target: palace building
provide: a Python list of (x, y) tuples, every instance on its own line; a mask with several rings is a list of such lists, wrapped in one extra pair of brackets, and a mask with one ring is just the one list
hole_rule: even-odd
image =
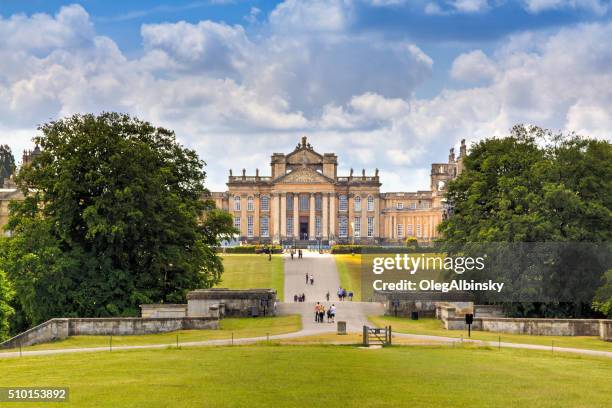
[(466, 154), (465, 140), (461, 142), (459, 158), (455, 158), (454, 149), (450, 150), (448, 162), (431, 164), (430, 190), (413, 192), (381, 192), (381, 182), (378, 169), (368, 175), (365, 170), (355, 175), (352, 169), (348, 175), (342, 176), (337, 175), (338, 157), (333, 153), (317, 153), (304, 136), (300, 143), (289, 154), (273, 153), (271, 157), (271, 176), (260, 175), (258, 168), (254, 175), (247, 175), (245, 169), (236, 176), (230, 169), (227, 192), (213, 192), (212, 196), (217, 206), (231, 213), (242, 242), (291, 244), (307, 242), (327, 244), (340, 243), (385, 244), (401, 243), (409, 237), (415, 237), (419, 242), (427, 243), (437, 238), (437, 226), (447, 215), (444, 196), (447, 183), (461, 172), (463, 158)]
[[(382, 183), (377, 168), (372, 175), (363, 170), (356, 175), (351, 168), (349, 175), (340, 176), (337, 172), (338, 158), (334, 153), (319, 154), (303, 137), (293, 151), (287, 154), (273, 153), (271, 157), (270, 176), (262, 176), (257, 169), (254, 175), (247, 175), (244, 168), (241, 174), (234, 175), (230, 169), (227, 191), (210, 193), (218, 207), (231, 213), (241, 242), (258, 243), (275, 243), (284, 245), (307, 244), (359, 243), (364, 244), (399, 244), (412, 236), (422, 243), (427, 243), (437, 238), (437, 225), (448, 215), (444, 197), (447, 183), (461, 172), (463, 159), (466, 154), (465, 140), (461, 140), (460, 155), (456, 158), (451, 148), (447, 163), (435, 163), (431, 165), (430, 190), (413, 192), (381, 192)], [(23, 195), (16, 187), (12, 177), (0, 184), (0, 229), (8, 220), (8, 205), (11, 200), (23, 200)], [(24, 151), (21, 166), (29, 164), (40, 151), (38, 147), (31, 151)]]

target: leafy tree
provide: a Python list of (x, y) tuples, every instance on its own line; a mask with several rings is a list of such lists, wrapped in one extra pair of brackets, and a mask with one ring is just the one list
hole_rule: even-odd
[[(572, 312), (564, 305), (556, 305), (557, 310), (580, 316), (584, 304), (588, 306), (603, 273), (609, 265), (610, 247), (609, 242), (612, 234), (612, 146), (610, 142), (579, 137), (573, 134), (555, 134), (537, 127), (514, 126), (508, 137), (487, 139), (475, 144), (464, 161), (464, 170), (460, 176), (449, 184), (447, 197), (453, 214), (439, 226), (446, 248), (459, 248), (469, 243), (518, 242), (559, 243), (545, 247), (545, 254), (534, 250), (511, 264), (498, 266), (508, 276), (513, 275), (518, 290), (548, 299), (574, 303)], [(583, 243), (598, 243), (589, 246)]]
[(408, 237), (407, 239), (406, 237), (405, 243), (406, 247), (412, 250), (414, 250), (418, 249), (419, 245), (418, 244), (418, 240), (414, 237)]
[(602, 278), (603, 284), (596, 291), (593, 303), (593, 308), (598, 311), (604, 314), (609, 318), (612, 318), (612, 268), (606, 272)]
[(10, 284), (4, 271), (0, 270), (0, 342), (4, 340), (8, 337), (9, 331), (9, 321), (14, 313), (14, 309), (10, 305), (14, 292)]
[(13, 173), (15, 169), (15, 160), (10, 148), (8, 145), (0, 145), (0, 188), (3, 184), (5, 179), (8, 179)]
[(16, 294), (28, 322), (35, 324), (55, 316), (94, 316), (135, 315), (141, 303), (183, 301), (188, 290), (211, 286), (219, 282), (223, 267), (213, 248), (223, 236), (234, 232), (229, 214), (216, 210), (204, 186), (204, 164), (195, 153), (177, 143), (173, 132), (122, 114), (104, 113), (100, 115), (77, 115), (41, 126), (42, 135), (34, 139), (43, 149), (30, 165), (20, 171), (16, 181), (26, 196), (25, 201), (12, 203), (9, 224), (14, 236), (2, 246), (0, 266), (6, 270), (16, 289)]

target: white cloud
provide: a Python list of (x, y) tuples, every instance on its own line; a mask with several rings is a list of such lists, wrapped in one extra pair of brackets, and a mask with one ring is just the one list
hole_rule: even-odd
[[(26, 135), (34, 136), (37, 124), (76, 112), (125, 111), (175, 130), (181, 142), (197, 150), (208, 163), (209, 187), (223, 190), (228, 168), (266, 171), (270, 152), (291, 150), (301, 135), (306, 134), (317, 151), (338, 153), (342, 170), (380, 167), (384, 190), (428, 189), (430, 162), (446, 161), (447, 149), (463, 138), (473, 140), (506, 133), (513, 124), (522, 122), (567, 129), (604, 138), (612, 138), (612, 115), (608, 109), (612, 104), (612, 49), (608, 46), (612, 33), (612, 24), (596, 23), (555, 31), (522, 33), (503, 40), (501, 46), (485, 55), (480, 49), (458, 55), (450, 72), (461, 89), (446, 89), (431, 98), (415, 98), (414, 90), (430, 77), (434, 61), (416, 44), (385, 38), (369, 31), (367, 36), (352, 33), (346, 28), (352, 17), (352, 2), (319, 0), (306, 3), (289, 1), (280, 5), (271, 15), (271, 22), (260, 21), (254, 34), (241, 26), (205, 21), (193, 24), (182, 22), (142, 26), (143, 50), (139, 57), (127, 57), (110, 38), (98, 35), (86, 12), (79, 5), (62, 8), (56, 15), (14, 16), (0, 21), (0, 143), (10, 143), (16, 152), (28, 146)], [(332, 17), (322, 15), (328, 4)], [(300, 25), (295, 31), (287, 30), (293, 23)]]
[(451, 70), (451, 75), (454, 79), (471, 83), (476, 83), (484, 81), (489, 81), (494, 79), (497, 73), (497, 69), (494, 63), (480, 50), (477, 50), (459, 55), (453, 62)]
[(539, 13), (544, 11), (568, 8), (573, 9), (585, 9), (601, 15), (605, 14), (610, 8), (609, 2), (606, 0), (524, 0), (524, 5), (526, 10), (532, 13)]

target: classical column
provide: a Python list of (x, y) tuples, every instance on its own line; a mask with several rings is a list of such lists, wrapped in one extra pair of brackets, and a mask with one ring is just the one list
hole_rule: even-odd
[(336, 193), (330, 193), (329, 196), (329, 233), (334, 239), (337, 239), (336, 234), (337, 211), (336, 210)]
[(287, 227), (286, 226), (286, 193), (281, 193), (280, 202), (280, 239), (282, 240), (282, 236), (286, 236)]
[(293, 196), (293, 212), (294, 210), (293, 219), (293, 235), (298, 239), (300, 239), (299, 232), (299, 195), (294, 193)]
[(315, 195), (314, 193), (310, 193), (309, 204), (309, 239), (315, 239)]
[(240, 196), (241, 214), (241, 236), (246, 237), (247, 237), (247, 195), (245, 194), (241, 194)]
[(328, 194), (323, 192), (322, 197), (322, 229), (321, 233), (322, 239), (329, 239), (328, 235), (329, 233), (328, 225), (329, 221), (328, 200)]
[(257, 193), (258, 194), (254, 194), (254, 210), (252, 214), (254, 218), (253, 229), (253, 233), (254, 237), (261, 239), (260, 222), (260, 202), (261, 194)]
[(279, 240), (280, 234), (280, 225), (278, 213), (279, 207), (280, 206), (278, 193), (273, 193), (271, 209), (271, 217), (272, 225), (268, 227), (272, 229), (272, 240)]
[(361, 194), (361, 204), (362, 202), (361, 211), (361, 234), (362, 238), (368, 238), (367, 231), (368, 233), (367, 223), (368, 215), (372, 215), (367, 211), (368, 200), (368, 196), (367, 194), (363, 194), (362, 196)]
[(348, 210), (346, 214), (348, 218), (348, 223), (347, 227), (348, 231), (348, 237), (349, 241), (350, 239), (354, 240), (355, 236), (354, 225), (354, 194), (352, 193), (347, 193)]
[(381, 238), (380, 229), (379, 230), (380, 220), (380, 200), (378, 196), (374, 196), (374, 237), (378, 239), (379, 238)]

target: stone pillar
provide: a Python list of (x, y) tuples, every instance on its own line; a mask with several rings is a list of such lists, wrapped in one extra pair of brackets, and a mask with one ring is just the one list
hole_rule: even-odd
[(381, 215), (380, 214), (380, 200), (378, 196), (374, 196), (374, 212), (375, 210), (374, 217), (374, 237), (378, 239), (381, 238), (380, 227), (379, 228)]
[(300, 239), (299, 234), (299, 195), (297, 194), (293, 194), (293, 212), (294, 210), (293, 219), (293, 232), (294, 236), (296, 239)]
[(337, 239), (336, 226), (337, 219), (336, 200), (336, 193), (330, 193), (329, 196), (329, 233), (335, 240)]
[(329, 222), (328, 199), (328, 193), (323, 193), (322, 196), (322, 218), (321, 220), (322, 224), (322, 228), (321, 233), (322, 239), (329, 239), (329, 230), (328, 226)]
[(309, 239), (315, 239), (315, 195), (314, 193), (310, 193), (309, 202)]
[(280, 200), (280, 230), (279, 239), (282, 240), (286, 235), (287, 228), (286, 225), (286, 193), (281, 193)]
[(348, 193), (347, 196), (348, 207), (348, 211), (345, 213), (348, 218), (348, 224), (347, 226), (349, 243), (353, 242), (355, 238), (354, 225), (354, 193)]
[(367, 211), (367, 201), (368, 195), (364, 193), (361, 197), (362, 204), (361, 211), (361, 234), (362, 238), (368, 239), (367, 230), (367, 221), (368, 215), (373, 215)]
[(243, 237), (247, 237), (247, 195), (245, 194), (241, 194), (240, 196), (241, 214), (241, 236)]
[[(254, 218), (253, 228), (254, 230), (254, 234), (253, 234), (255, 238), (260, 238), (261, 240), (260, 221), (260, 202), (261, 194), (258, 193), (254, 195), (254, 210), (252, 214)], [(270, 235), (270, 231), (269, 229), (269, 233)]]
[(271, 226), (268, 227), (272, 229), (272, 238), (275, 242), (280, 239), (280, 224), (278, 215), (280, 206), (279, 197), (278, 193), (274, 193), (272, 197), (272, 201), (270, 211), (271, 209)]

